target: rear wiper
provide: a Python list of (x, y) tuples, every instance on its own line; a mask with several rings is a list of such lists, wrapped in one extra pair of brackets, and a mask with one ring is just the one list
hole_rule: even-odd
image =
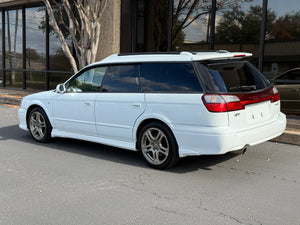
[(256, 85), (252, 85), (250, 86), (237, 86), (231, 87), (228, 89), (233, 90), (256, 90)]

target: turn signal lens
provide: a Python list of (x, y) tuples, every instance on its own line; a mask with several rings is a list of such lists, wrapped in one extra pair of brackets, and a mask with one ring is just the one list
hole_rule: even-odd
[(272, 99), (271, 102), (275, 102), (280, 100), (280, 95), (278, 89), (275, 87), (273, 87), (273, 94), (274, 94)]
[(212, 95), (208, 94), (210, 95), (203, 95), (202, 99), (207, 109), (212, 112), (226, 112), (227, 110), (226, 103), (224, 99), (219, 95)]
[(219, 95), (204, 95), (204, 99), (206, 103), (212, 103), (216, 104), (221, 103), (225, 103), (225, 100)]
[(212, 112), (223, 112), (239, 110), (244, 108), (244, 106), (240, 103), (240, 99), (236, 96), (232, 95), (221, 95), (211, 94), (207, 94), (202, 97), (202, 99), (207, 109)]

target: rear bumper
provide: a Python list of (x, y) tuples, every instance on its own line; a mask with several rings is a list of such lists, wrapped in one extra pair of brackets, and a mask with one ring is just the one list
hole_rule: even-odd
[(179, 147), (179, 156), (183, 157), (191, 155), (208, 155), (223, 154), (232, 151), (240, 150), (247, 145), (251, 146), (267, 141), (276, 137), (282, 134), (286, 127), (286, 117), (283, 113), (279, 113), (278, 119), (270, 123), (255, 127), (250, 129), (237, 131), (229, 127), (194, 127), (174, 126), (174, 134), (178, 143)]

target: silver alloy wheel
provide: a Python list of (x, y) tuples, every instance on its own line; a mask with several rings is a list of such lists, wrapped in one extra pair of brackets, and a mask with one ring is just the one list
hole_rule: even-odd
[(36, 140), (40, 140), (43, 139), (46, 133), (46, 123), (45, 119), (41, 113), (37, 111), (36, 111), (32, 113), (30, 117), (30, 129), (31, 133)]
[(154, 165), (160, 165), (164, 163), (167, 159), (169, 154), (169, 144), (168, 140), (166, 136), (160, 129), (151, 127), (144, 132), (142, 136), (141, 143), (142, 152), (144, 156), (147, 160), (150, 163)]

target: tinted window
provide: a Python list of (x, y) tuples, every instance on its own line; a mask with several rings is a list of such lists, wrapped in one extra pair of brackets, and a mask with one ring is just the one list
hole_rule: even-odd
[(140, 92), (139, 81), (138, 69), (138, 65), (121, 65), (117, 66), (112, 66), (108, 68), (107, 74), (104, 80), (102, 92)]
[(282, 80), (300, 80), (300, 69), (299, 71), (297, 70), (295, 71), (291, 71), (282, 75), (277, 78), (277, 79)]
[(141, 84), (142, 84), (143, 91), (148, 92), (202, 92), (202, 89), (199, 83), (197, 76), (191, 63), (151, 63), (147, 64), (142, 64), (140, 67)]
[(67, 92), (95, 92), (100, 91), (103, 78), (106, 71), (107, 67), (99, 67), (95, 68), (89, 69), (83, 72), (69, 82), (67, 90)]
[(210, 63), (206, 64), (207, 68), (209, 72), (205, 78), (211, 85), (207, 88), (211, 91), (226, 92), (244, 92), (264, 89), (270, 85), (270, 84), (256, 68), (249, 63), (245, 61), (237, 61), (233, 62), (227, 61), (229, 62), (220, 62)]

